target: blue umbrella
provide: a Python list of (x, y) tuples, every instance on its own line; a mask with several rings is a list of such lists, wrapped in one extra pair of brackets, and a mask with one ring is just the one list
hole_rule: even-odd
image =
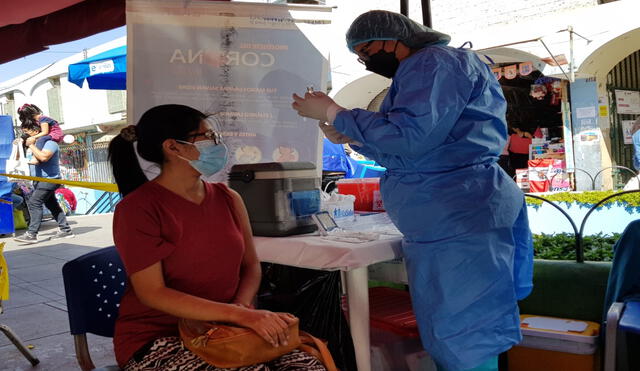
[(88, 82), (90, 89), (121, 90), (126, 90), (126, 45), (95, 55), (78, 63), (68, 65), (68, 80), (80, 87), (82, 87), (85, 78)]

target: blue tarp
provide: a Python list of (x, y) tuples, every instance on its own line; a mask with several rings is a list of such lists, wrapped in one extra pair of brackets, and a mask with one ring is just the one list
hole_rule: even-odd
[(121, 90), (126, 90), (126, 45), (99, 54), (77, 63), (68, 65), (68, 80), (80, 87), (82, 87), (85, 78), (88, 82), (90, 89)]
[[(12, 121), (12, 116), (0, 115), (0, 173), (6, 173), (6, 160), (8, 160), (12, 151), (12, 145), (14, 138), (14, 133)], [(7, 198), (11, 190), (11, 184), (9, 184), (6, 177), (0, 177), (0, 197)]]
[[(13, 122), (11, 116), (0, 115), (0, 173), (6, 173), (6, 161), (11, 156), (12, 148), (12, 144), (14, 139)], [(0, 234), (14, 233), (13, 211), (12, 205), (4, 203), (0, 203)], [(12, 183), (9, 182), (5, 176), (0, 177), (0, 198), (6, 201), (11, 201), (10, 195), (12, 188)]]

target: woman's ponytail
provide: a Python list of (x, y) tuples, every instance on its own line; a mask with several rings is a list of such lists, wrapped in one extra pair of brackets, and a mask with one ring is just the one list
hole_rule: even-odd
[(123, 129), (120, 134), (113, 138), (110, 143), (108, 148), (109, 154), (109, 159), (113, 172), (114, 177), (120, 192), (123, 197), (136, 189), (147, 181), (147, 179), (139, 164), (134, 147), (135, 137), (135, 126), (132, 125)]

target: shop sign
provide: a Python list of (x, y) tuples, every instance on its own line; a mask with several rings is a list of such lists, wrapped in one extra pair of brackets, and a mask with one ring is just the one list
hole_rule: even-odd
[(640, 114), (640, 91), (615, 90), (616, 104), (618, 114)]

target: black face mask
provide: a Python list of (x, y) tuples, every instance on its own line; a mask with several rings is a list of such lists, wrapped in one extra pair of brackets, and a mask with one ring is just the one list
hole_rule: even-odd
[(396, 57), (395, 53), (397, 46), (397, 41), (393, 52), (388, 52), (384, 50), (384, 42), (382, 49), (376, 53), (370, 56), (365, 62), (366, 70), (367, 70), (380, 75), (388, 78), (392, 78), (395, 74), (399, 66), (400, 62)]

